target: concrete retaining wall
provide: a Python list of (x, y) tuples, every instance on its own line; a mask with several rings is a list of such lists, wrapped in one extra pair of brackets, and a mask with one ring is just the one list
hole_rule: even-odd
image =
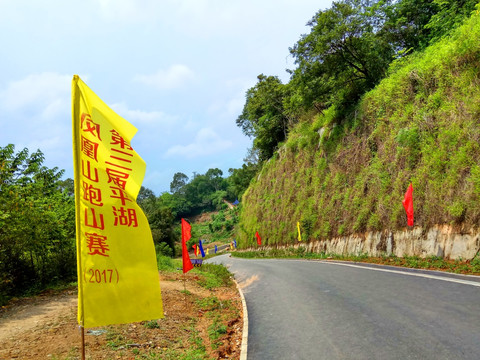
[(395, 255), (399, 257), (406, 256), (417, 256), (422, 257), (435, 256), (442, 257), (446, 259), (457, 259), (470, 260), (475, 256), (480, 246), (480, 232), (473, 230), (459, 232), (449, 225), (438, 225), (426, 231), (420, 227), (393, 232), (389, 231), (373, 232), (333, 238), (329, 240), (312, 241), (305, 243), (296, 243), (293, 247), (305, 246), (309, 252), (321, 252), (348, 255), (353, 254), (358, 255), (366, 253), (372, 256), (389, 255)]

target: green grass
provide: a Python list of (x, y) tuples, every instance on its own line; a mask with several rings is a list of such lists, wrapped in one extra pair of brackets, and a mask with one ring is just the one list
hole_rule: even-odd
[(151, 321), (147, 321), (144, 323), (144, 327), (150, 329), (156, 329), (160, 328), (159, 322), (156, 320), (149, 320)]
[(115, 350), (122, 346), (125, 342), (125, 338), (120, 334), (110, 329), (109, 330), (106, 336), (107, 344), (108, 347)]
[(202, 279), (199, 280), (199, 284), (204, 287), (208, 289), (212, 289), (217, 288), (223, 286), (230, 286), (232, 283), (232, 275), (224, 265), (214, 264), (203, 264), (201, 267), (195, 268), (192, 271), (197, 274), (202, 275)]
[(201, 310), (206, 311), (212, 311), (220, 308), (221, 304), (221, 303), (216, 296), (210, 296), (212, 297), (203, 298), (196, 301), (197, 306), (200, 307)]
[(235, 226), (238, 222), (238, 215), (240, 210), (237, 206), (232, 209), (227, 209), (219, 211), (217, 214), (211, 214), (210, 220), (205, 222), (192, 224), (192, 238), (198, 239), (199, 238), (203, 240), (205, 245), (215, 242), (228, 243), (235, 237)]
[(167, 272), (171, 271), (175, 271), (177, 263), (171, 258), (167, 256), (161, 254), (157, 254), (157, 261), (158, 269), (161, 271), (167, 271)]
[[(76, 289), (78, 285), (77, 282), (64, 282), (60, 281), (55, 283), (49, 284), (44, 287), (40, 284), (38, 286), (34, 286), (25, 291), (21, 294), (14, 297), (21, 298), (25, 298), (35, 296), (47, 292), (54, 292), (52, 293), (60, 292), (66, 290)], [(14, 296), (5, 296), (0, 290), (0, 306), (7, 305)]]
[(211, 343), (211, 345), (212, 349), (216, 349), (223, 344), (223, 342), (218, 340), (220, 337), (227, 333), (227, 326), (219, 321), (218, 315), (215, 319), (214, 317), (213, 323), (208, 327), (208, 333)]
[[(207, 289), (212, 289), (224, 286), (231, 286), (232, 280), (231, 282), (232, 275), (224, 265), (203, 263), (201, 267), (195, 267), (189, 272), (199, 275), (198, 283)], [(171, 272), (182, 272), (183, 264), (181, 259), (172, 259), (163, 255), (158, 255), (157, 258), (158, 267), (160, 271)], [(212, 255), (206, 258), (214, 257)]]

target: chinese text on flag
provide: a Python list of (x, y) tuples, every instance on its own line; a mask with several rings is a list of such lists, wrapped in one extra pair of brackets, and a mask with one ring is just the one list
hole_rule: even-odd
[(77, 262), (79, 294), (78, 322), (85, 327), (91, 327), (163, 318), (162, 303), (155, 251), (150, 229), (146, 218), (136, 201), (143, 179), (146, 165), (129, 144), (137, 130), (133, 126), (110, 109), (78, 76), (74, 76), (72, 88), (73, 142), (77, 235)]

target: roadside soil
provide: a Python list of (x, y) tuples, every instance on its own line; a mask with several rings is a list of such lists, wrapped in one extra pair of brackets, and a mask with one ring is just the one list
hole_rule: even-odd
[[(241, 300), (235, 285), (208, 290), (198, 285), (199, 275), (186, 273), (186, 293), (184, 292), (183, 275), (176, 273), (160, 273), (162, 296), (165, 318), (156, 321), (109, 326), (85, 330), (86, 352), (86, 359), (175, 359), (182, 358), (194, 353), (208, 359), (239, 359), (243, 324)], [(31, 298), (16, 299), (0, 309), (0, 359), (81, 359), (81, 337), (76, 318), (77, 314), (77, 288), (60, 291), (48, 291)], [(224, 326), (217, 339), (211, 335), (213, 323)]]

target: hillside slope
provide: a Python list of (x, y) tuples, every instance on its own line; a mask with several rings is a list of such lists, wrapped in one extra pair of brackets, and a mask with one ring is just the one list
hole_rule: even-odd
[(449, 224), (459, 232), (477, 227), (480, 219), (480, 117), (480, 17), (477, 13), (447, 38), (428, 48), (423, 52), (398, 61), (391, 68), (391, 75), (363, 98), (355, 112), (347, 118), (341, 118), (337, 109), (330, 108), (310, 121), (301, 123), (290, 133), (287, 141), (266, 165), (243, 196), (238, 234), (239, 246), (244, 248), (255, 244), (255, 231), (259, 231), (266, 246), (297, 243), (297, 220), (301, 225), (304, 240), (327, 240), (335, 237), (374, 231), (396, 231), (406, 228), (406, 216), (401, 202), (410, 181), (414, 188), (415, 225), (427, 230), (435, 225)]

